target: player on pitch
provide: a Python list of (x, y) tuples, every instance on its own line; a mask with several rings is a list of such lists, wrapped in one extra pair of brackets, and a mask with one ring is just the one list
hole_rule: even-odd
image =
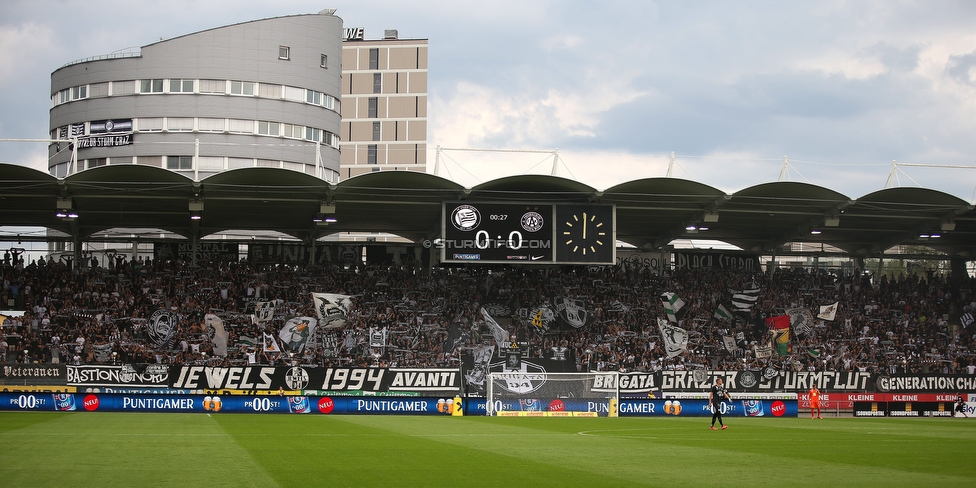
[(711, 407), (712, 415), (710, 430), (717, 430), (714, 425), (717, 419), (723, 431), (728, 428), (723, 424), (721, 404), (723, 398), (727, 399), (731, 403), (732, 401), (727, 390), (723, 385), (723, 378), (716, 378), (709, 394), (709, 402)]
[(816, 411), (816, 418), (822, 419), (821, 412), (820, 396), (820, 392), (814, 384), (808, 392), (810, 396), (810, 403), (811, 419), (815, 418), (814, 417), (814, 411)]

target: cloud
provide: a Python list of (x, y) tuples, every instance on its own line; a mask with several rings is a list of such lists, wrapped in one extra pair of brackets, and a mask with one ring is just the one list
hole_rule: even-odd
[[(10, 24), (0, 25), (0, 86), (11, 88), (18, 84), (24, 72), (31, 72), (46, 63), (54, 49), (52, 43), (53, 33), (50, 27), (31, 22), (20, 24)], [(38, 54), (46, 54), (39, 57)]]
[(859, 57), (866, 59), (875, 59), (881, 63), (886, 69), (894, 71), (913, 71), (918, 67), (919, 61), (919, 55), (923, 48), (918, 45), (912, 45), (905, 48), (899, 48), (886, 42), (879, 42), (870, 47), (860, 51)]
[(950, 56), (945, 68), (946, 74), (955, 81), (971, 86), (976, 87), (976, 50), (967, 54), (955, 55)]

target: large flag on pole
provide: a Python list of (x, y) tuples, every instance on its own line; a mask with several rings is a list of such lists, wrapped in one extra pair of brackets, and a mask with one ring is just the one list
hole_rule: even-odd
[(316, 312), (318, 316), (318, 326), (328, 329), (340, 327), (346, 324), (349, 312), (352, 306), (351, 297), (347, 295), (328, 293), (311, 293)]
[(667, 354), (667, 357), (670, 358), (681, 354), (687, 349), (688, 335), (686, 330), (673, 325), (666, 319), (657, 319), (659, 329), (661, 333)]
[(482, 315), (494, 339), (500, 350), (501, 347), (507, 347), (509, 343), (509, 336), (508, 331), (504, 330), (489, 314), (482, 306), (481, 311)]
[(794, 308), (786, 310), (786, 312), (790, 317), (790, 323), (793, 333), (797, 335), (797, 337), (810, 335), (813, 331), (813, 324), (814, 318), (812, 313), (807, 308)]
[(317, 320), (312, 317), (303, 316), (289, 319), (279, 331), (278, 336), (284, 344), (294, 351), (300, 352), (304, 351), (306, 344), (313, 333), (317, 325)]
[(223, 321), (216, 314), (206, 314), (204, 317), (205, 326), (208, 334), (213, 344), (213, 351), (216, 356), (227, 357), (227, 348), (228, 334), (223, 325)]
[(724, 304), (720, 303), (716, 309), (713, 315), (714, 318), (724, 321), (727, 321), (733, 319), (733, 315), (729, 310)]
[(660, 297), (669, 321), (676, 323), (682, 318), (687, 310), (684, 308), (685, 302), (672, 292), (665, 292)]
[(751, 310), (758, 300), (760, 290), (757, 288), (739, 291), (732, 294), (732, 304), (735, 311), (742, 312), (749, 312)]
[(790, 340), (790, 315), (781, 315), (766, 318), (766, 323), (770, 328), (773, 334), (773, 340), (776, 351), (778, 355), (783, 356), (789, 355), (791, 351)]
[(835, 317), (838, 306), (838, 302), (829, 305), (821, 306), (819, 313), (817, 317), (821, 319), (829, 321), (834, 321)]

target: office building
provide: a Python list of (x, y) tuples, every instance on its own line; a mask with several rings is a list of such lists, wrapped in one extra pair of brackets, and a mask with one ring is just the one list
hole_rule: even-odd
[(63, 176), (102, 165), (133, 164), (155, 166), (173, 170), (198, 181), (221, 171), (249, 167), (273, 167), (299, 171), (334, 183), (340, 179), (340, 91), (343, 31), (342, 20), (329, 9), (316, 14), (285, 16), (223, 26), (150, 44), (134, 51), (98, 56), (69, 63), (52, 73), (52, 103), (50, 125), (52, 139), (78, 141), (51, 143), (49, 151), (49, 170), (54, 176)]

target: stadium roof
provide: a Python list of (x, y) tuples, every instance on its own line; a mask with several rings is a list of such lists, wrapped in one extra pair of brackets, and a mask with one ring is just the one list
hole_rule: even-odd
[[(881, 190), (855, 199), (823, 187), (799, 182), (770, 182), (728, 194), (702, 183), (672, 178), (650, 178), (626, 182), (602, 191), (573, 180), (543, 174), (505, 177), (468, 188), (438, 176), (415, 172), (385, 171), (366, 174), (333, 184), (303, 173), (273, 168), (249, 168), (226, 171), (196, 182), (180, 174), (156, 167), (137, 165), (112, 165), (86, 170), (61, 179), (24, 166), (0, 163), (0, 226), (42, 226), (85, 240), (94, 234), (113, 228), (158, 228), (186, 237), (203, 237), (227, 230), (276, 231), (307, 241), (339, 232), (388, 232), (417, 242), (439, 236), (442, 201), (594, 202), (617, 205), (617, 239), (643, 249), (656, 249), (676, 239), (703, 239), (723, 241), (753, 252), (770, 253), (793, 241), (822, 243), (839, 248), (854, 256), (873, 256), (897, 244), (924, 245), (954, 256), (972, 259), (976, 254), (976, 212), (970, 203), (933, 189), (900, 187)], [(323, 212), (337, 220), (333, 224), (317, 223)], [(78, 217), (58, 217), (59, 210)], [(195, 212), (202, 218), (191, 220)]]

